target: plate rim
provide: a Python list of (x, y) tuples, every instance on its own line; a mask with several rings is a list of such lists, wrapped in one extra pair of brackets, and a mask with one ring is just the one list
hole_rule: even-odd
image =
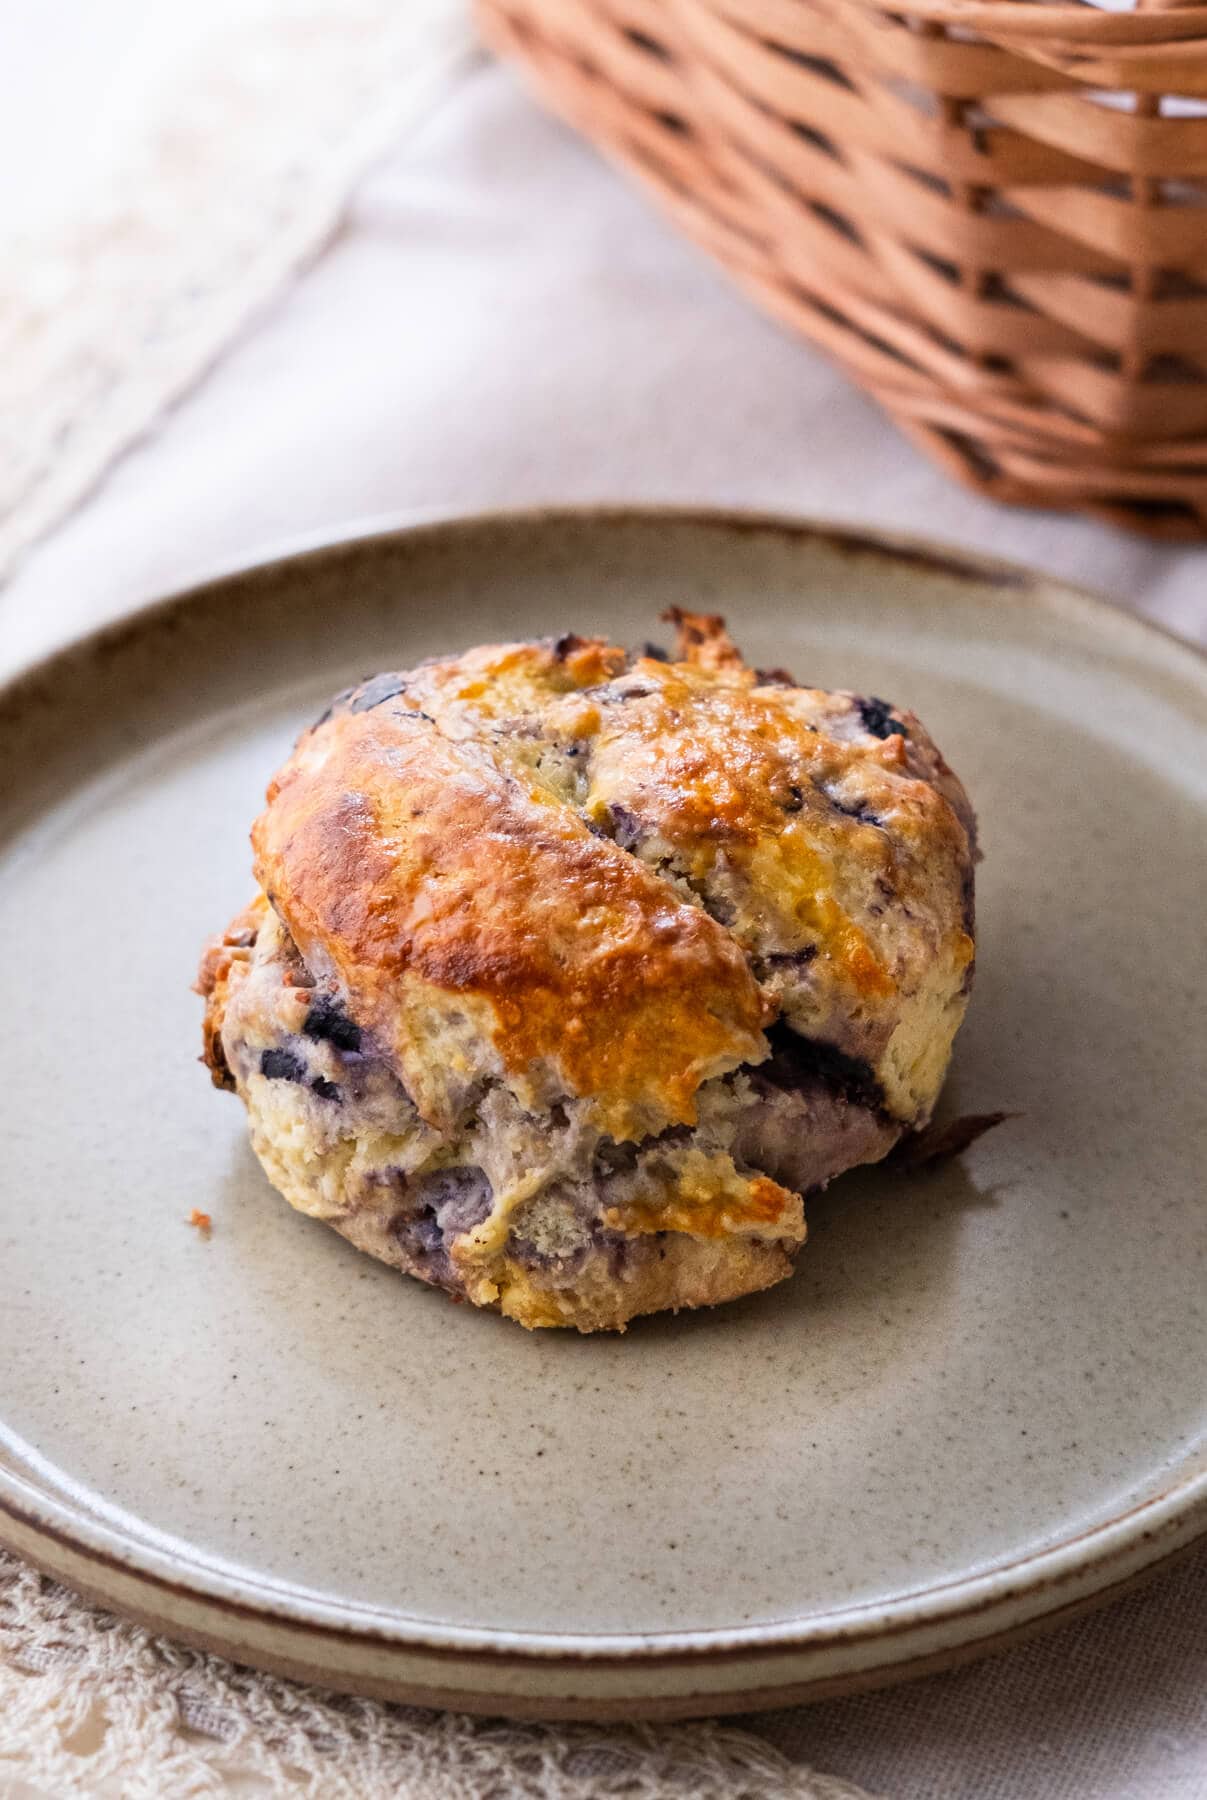
[(395, 509), (359, 516), (340, 526), (290, 533), (268, 539), (257, 548), (199, 565), (168, 591), (134, 599), (110, 619), (19, 661), (0, 675), (0, 715), (19, 702), (25, 685), (41, 683), (61, 659), (74, 660), (120, 646), (127, 637), (160, 624), (215, 589), (386, 541), (518, 527), (531, 529), (579, 521), (595, 525), (656, 524), (754, 534), (764, 532), (822, 544), (843, 554), (876, 556), (952, 580), (961, 578), (1009, 589), (1030, 604), (1053, 609), (1058, 595), (1089, 613), (1104, 613), (1112, 629), (1159, 642), (1188, 655), (1192, 665), (1207, 665), (1207, 646), (1100, 589), (1031, 564), (960, 545), (949, 539), (827, 515), (800, 514), (768, 508), (701, 504), (601, 500), (581, 503), (544, 502), (467, 511), (454, 505)]
[[(812, 1616), (741, 1627), (657, 1633), (534, 1632), (443, 1625), (267, 1582), (250, 1586), (246, 1572), (227, 1571), (182, 1547), (160, 1548), (73, 1507), (0, 1462), (0, 1540), (53, 1574), (76, 1562), (130, 1576), (174, 1604), (245, 1616), (346, 1646), (405, 1652), (479, 1667), (507, 1662), (587, 1671), (591, 1666), (690, 1667), (802, 1653), (814, 1656), (965, 1623), (990, 1627), (954, 1641), (942, 1653), (951, 1657), (1008, 1629), (1010, 1602), (1048, 1601), (1015, 1628), (1038, 1629), (1056, 1612), (1090, 1605), (1207, 1535), (1207, 1469), (1189, 1473), (1111, 1518), (979, 1573)], [(986, 600), (994, 587), (1051, 615), (1099, 620), (1122, 652), (1155, 644), (1181, 652), (1194, 684), (1207, 700), (1207, 649), (1105, 594), (1037, 568), (917, 534), (761, 509), (621, 503), (508, 507), (471, 512), (440, 508), (358, 520), (340, 531), (303, 533), (197, 577), (19, 665), (0, 682), (0, 718), (18, 713), (66, 665), (85, 663), (157, 630), (219, 591), (261, 576), (292, 573), (341, 554), (430, 537), (465, 537), (485, 531), (668, 525), (725, 534), (770, 533), (852, 556), (870, 555), (919, 572), (977, 584)], [(154, 1616), (168, 1632), (189, 1629), (168, 1612)], [(750, 1705), (739, 1691), (732, 1707)]]

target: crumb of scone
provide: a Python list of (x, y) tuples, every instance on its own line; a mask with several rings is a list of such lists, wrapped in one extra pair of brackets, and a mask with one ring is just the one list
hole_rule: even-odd
[(206, 1000), (204, 1055), (214, 1081), (245, 1101), (256, 1156), (285, 1199), (391, 1265), (527, 1325), (619, 1330), (638, 1313), (712, 1304), (756, 1291), (788, 1276), (805, 1236), (803, 1198), (848, 1168), (877, 1160), (929, 1123), (972, 984), (975, 822), (964, 790), (916, 716), (876, 697), (798, 685), (786, 671), (749, 669), (718, 616), (672, 610), (678, 649), (626, 649), (584, 635), (485, 647), (366, 680), (335, 699), (275, 776), (252, 834), (258, 894), (205, 953), (198, 984)]

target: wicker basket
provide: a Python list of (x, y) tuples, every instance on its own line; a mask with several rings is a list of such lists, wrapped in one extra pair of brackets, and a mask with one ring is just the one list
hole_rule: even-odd
[(954, 475), (1000, 500), (1073, 508), (1169, 537), (1207, 532), (1207, 3), (1157, 4), (1126, 12), (1022, 0), (919, 0), (906, 11), (887, 11), (868, 0), (478, 0), (487, 40), (523, 63), (553, 106), (653, 186), (674, 215), (769, 309), (816, 340), (872, 392), (904, 431)]

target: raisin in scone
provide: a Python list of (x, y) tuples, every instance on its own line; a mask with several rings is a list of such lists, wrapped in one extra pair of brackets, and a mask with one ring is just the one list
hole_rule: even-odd
[(204, 956), (205, 1053), (215, 1081), (244, 1099), (256, 1155), (284, 1198), (384, 1261), (530, 1327), (622, 1328), (635, 1314), (712, 1304), (763, 1289), (787, 1275), (805, 1235), (802, 1198), (845, 1170), (877, 1159), (929, 1120), (966, 1004), (973, 966), (974, 818), (962, 787), (915, 716), (871, 698), (798, 686), (786, 673), (749, 670), (718, 619), (677, 612), (677, 660), (578, 637), (489, 647), (368, 681), (336, 699), (273, 780), (252, 836), (259, 895)]

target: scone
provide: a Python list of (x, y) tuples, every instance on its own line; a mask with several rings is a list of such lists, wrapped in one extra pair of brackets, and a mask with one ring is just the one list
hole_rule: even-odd
[(384, 1261), (524, 1325), (620, 1330), (636, 1314), (717, 1303), (767, 1287), (788, 1275), (805, 1236), (802, 1197), (854, 1165), (876, 1161), (929, 1120), (966, 1005), (973, 967), (974, 820), (964, 790), (917, 719), (877, 699), (798, 686), (785, 672), (749, 670), (717, 618), (676, 612), (677, 659), (578, 636), (484, 648), (372, 679), (338, 697), (275, 777), (252, 835), (258, 894), (202, 961), (206, 1058), (216, 1082), (244, 1099), (256, 1156), (285, 1199)]

